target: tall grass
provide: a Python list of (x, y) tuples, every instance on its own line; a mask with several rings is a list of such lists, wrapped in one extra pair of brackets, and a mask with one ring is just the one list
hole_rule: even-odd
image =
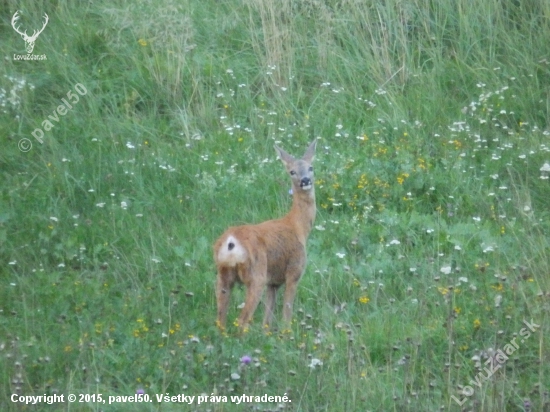
[[(256, 410), (336, 411), (343, 410), (545, 411), (550, 409), (549, 279), (549, 162), (550, 6), (544, 1), (293, 1), (273, 2), (157, 1), (38, 2), (27, 5), (5, 0), (1, 9), (2, 65), (0, 72), (0, 106), (2, 182), (0, 204), (0, 410), (25, 409), (10, 400), (12, 395), (75, 394), (131, 395), (142, 389), (154, 402), (144, 404), (84, 402), (33, 406), (34, 410), (242, 410), (231, 395), (288, 396), (292, 402), (246, 404)], [(317, 220), (308, 244), (309, 264), (299, 288), (291, 331), (264, 331), (258, 321), (244, 337), (231, 327), (225, 335), (215, 329), (214, 268), (210, 243), (231, 224), (256, 222), (283, 215), (289, 209), (288, 182), (272, 147), (276, 143), (298, 155), (313, 137), (321, 137), (316, 160)], [(51, 20), (37, 40), (34, 53), (48, 55), (44, 61), (14, 61), (13, 54), (23, 54), (24, 42), (9, 25), (17, 9), (29, 33), (45, 12)], [(78, 82), (88, 90), (39, 142), (30, 134), (50, 117)], [(158, 403), (155, 394), (209, 395), (203, 404)], [(494, 374), (486, 374), (487, 362), (514, 340), (518, 346)], [(229, 315), (235, 319), (244, 294), (237, 290)], [(540, 325), (527, 338), (524, 322)], [(210, 394), (229, 397), (227, 402), (210, 401)], [(21, 138), (33, 147), (22, 153)]]

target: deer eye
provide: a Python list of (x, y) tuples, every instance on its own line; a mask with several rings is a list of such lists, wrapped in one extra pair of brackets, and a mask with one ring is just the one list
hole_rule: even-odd
[(313, 168), (311, 165), (309, 168), (310, 173), (311, 172), (313, 172)]
[(296, 173), (294, 170), (291, 170), (290, 173), (290, 175), (294, 176)]

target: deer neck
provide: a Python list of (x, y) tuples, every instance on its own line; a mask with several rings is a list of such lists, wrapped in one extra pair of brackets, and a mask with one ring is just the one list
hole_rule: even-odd
[(316, 211), (314, 187), (308, 191), (304, 191), (300, 189), (293, 188), (293, 201), (291, 209), (287, 216), (287, 217), (294, 226), (301, 243), (305, 245), (308, 236), (312, 228), (315, 219)]

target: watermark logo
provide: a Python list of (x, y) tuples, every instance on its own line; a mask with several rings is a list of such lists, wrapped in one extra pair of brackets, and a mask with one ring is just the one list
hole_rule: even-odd
[[(510, 342), (505, 345), (503, 349), (498, 349), (495, 353), (492, 349), (487, 361), (483, 364), (489, 366), (484, 368), (484, 370), (478, 373), (475, 378), (470, 380), (470, 385), (462, 387), (462, 394), (464, 397), (460, 399), (453, 395), (451, 397), (457, 404), (461, 406), (475, 393), (474, 386), (481, 388), (483, 382), (488, 381), (506, 362), (509, 358), (519, 347), (519, 345), (516, 341), (516, 336)], [(526, 339), (540, 327), (540, 325), (534, 323), (532, 319), (530, 323), (524, 320), (523, 321), (526, 327), (520, 330), (519, 335), (522, 338), (520, 343), (524, 343)]]
[[(62, 104), (57, 107), (52, 113), (48, 118), (43, 120), (41, 124), (42, 128), (37, 128), (30, 134), (41, 144), (43, 144), (44, 131), (50, 131), (60, 120), (60, 116), (65, 116), (73, 107), (76, 104), (80, 101), (79, 95), (83, 96), (87, 94), (87, 90), (85, 86), (79, 82), (74, 85), (75, 94), (71, 89), (67, 93), (67, 99), (63, 98), (61, 100)], [(31, 150), (32, 146), (31, 140), (27, 138), (24, 138), (19, 141), (18, 146), (22, 152), (27, 152)]]
[(32, 53), (34, 49), (35, 43), (38, 37), (42, 32), (45, 28), (49, 20), (48, 14), (44, 13), (44, 22), (42, 28), (38, 30), (33, 30), (33, 34), (29, 36), (26, 30), (22, 32), (17, 24), (20, 17), (19, 12), (20, 11), (16, 11), (12, 18), (11, 24), (14, 30), (22, 37), (25, 42), (25, 47), (28, 54), (26, 55), (14, 55), (14, 60), (45, 60), (47, 56), (43, 55), (33, 55)]

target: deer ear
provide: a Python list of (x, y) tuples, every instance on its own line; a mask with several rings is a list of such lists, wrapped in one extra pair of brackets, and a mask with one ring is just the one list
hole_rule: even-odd
[(275, 145), (274, 147), (279, 157), (284, 164), (287, 165), (291, 162), (295, 160), (293, 157), (284, 150), (281, 148)]
[(318, 139), (316, 139), (318, 138), (314, 139), (312, 143), (310, 144), (303, 157), (303, 161), (304, 160), (308, 162), (312, 162), (314, 158), (315, 154), (316, 146)]

